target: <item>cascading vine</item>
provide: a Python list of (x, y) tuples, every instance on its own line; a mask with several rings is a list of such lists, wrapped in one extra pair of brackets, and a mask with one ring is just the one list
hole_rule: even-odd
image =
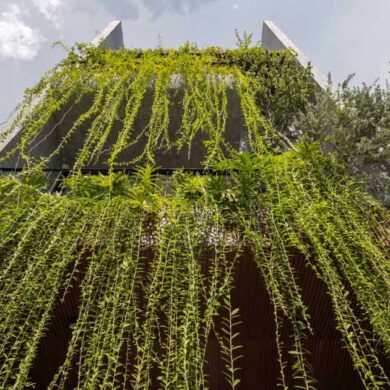
[[(212, 48), (200, 51), (189, 45), (178, 50), (124, 51), (114, 52), (80, 46), (29, 91), (14, 121), (1, 137), (20, 127), (19, 140), (0, 156), (0, 163), (17, 157), (23, 172), (0, 176), (0, 388), (23, 389), (32, 386), (30, 372), (57, 305), (62, 305), (72, 288), (80, 288), (79, 307), (65, 359), (50, 383), (49, 389), (68, 389), (70, 377), (76, 377), (76, 388), (200, 389), (209, 387), (207, 352), (211, 337), (218, 342), (226, 385), (239, 389), (243, 349), (240, 343), (240, 311), (234, 304), (235, 271), (245, 247), (250, 249), (272, 303), (275, 322), (275, 340), (280, 370), (280, 385), (284, 388), (316, 388), (317, 383), (306, 342), (314, 332), (291, 257), (298, 252), (303, 253), (306, 263), (326, 285), (339, 333), (366, 388), (379, 389), (390, 386), (383, 360), (390, 357), (390, 309), (389, 213), (354, 184), (345, 171), (331, 156), (324, 156), (318, 144), (303, 143), (290, 151), (280, 133), (287, 124), (286, 113), (303, 109), (314, 88), (310, 80), (310, 72), (299, 69), (291, 53), (271, 53), (259, 48), (232, 50)], [(206, 149), (204, 164), (218, 174), (198, 176), (179, 170), (167, 179), (153, 168), (157, 153), (172, 150), (191, 155), (191, 146), (200, 136)], [(49, 193), (45, 167), (66, 148), (73, 135), (81, 133), (84, 142), (58, 192)], [(247, 152), (236, 152), (225, 135), (229, 116), (228, 95), (233, 90), (239, 98)], [(37, 158), (33, 153), (83, 101), (83, 110), (50, 154)], [(148, 94), (153, 94), (147, 124), (136, 132), (135, 124)], [(180, 94), (181, 126), (172, 134), (172, 101)], [(108, 175), (85, 175), (82, 170), (102, 160)], [(281, 329), (286, 323), (291, 330), (291, 348), (282, 343)], [(141, 152), (129, 159), (125, 151), (143, 140)], [(126, 175), (118, 169), (139, 164), (134, 175)]]
[[(226, 124), (229, 115), (227, 105), (227, 93), (234, 92), (239, 96), (244, 125), (247, 130), (247, 139), (250, 149), (259, 153), (278, 147), (278, 133), (273, 126), (286, 127), (285, 111), (296, 111), (304, 107), (308, 100), (313, 98), (314, 86), (310, 79), (310, 69), (302, 71), (296, 63), (294, 55), (288, 52), (278, 55), (257, 48), (242, 50), (224, 50), (212, 48), (201, 51), (189, 45), (178, 50), (130, 51), (113, 52), (80, 46), (78, 51), (72, 50), (64, 61), (45, 75), (37, 86), (27, 91), (25, 99), (13, 121), (0, 137), (0, 141), (17, 128), (22, 129), (19, 142), (0, 156), (0, 164), (13, 156), (19, 156), (18, 165), (25, 167), (43, 168), (66, 147), (75, 133), (85, 138), (72, 167), (78, 169), (95, 164), (104, 153), (104, 164), (111, 169), (123, 167), (127, 163), (144, 162), (155, 163), (155, 154), (160, 150), (187, 149), (189, 154), (192, 142), (200, 133), (204, 139), (204, 144), (208, 154), (204, 164), (212, 164), (224, 158), (233, 146), (228, 143), (225, 136)], [(49, 155), (34, 157), (33, 152), (49, 138), (78, 107), (83, 107), (73, 124), (66, 132)], [(171, 131), (172, 101), (180, 92), (184, 95), (179, 99), (183, 110), (179, 127), (172, 136)], [(147, 124), (136, 132), (134, 126), (146, 97), (152, 91), (153, 95)], [(119, 157), (134, 145), (140, 145), (143, 149), (129, 161), (120, 161)], [(115, 140), (107, 144), (109, 136), (115, 132)], [(279, 70), (276, 74), (263, 71), (270, 68)], [(60, 116), (54, 123), (50, 120), (55, 114)], [(41, 135), (43, 126), (49, 127), (45, 134)], [(118, 122), (121, 126), (119, 131), (113, 128)], [(289, 88), (296, 90), (297, 94), (289, 93)], [(285, 90), (289, 97), (280, 95)], [(105, 154), (107, 146), (111, 150)]]

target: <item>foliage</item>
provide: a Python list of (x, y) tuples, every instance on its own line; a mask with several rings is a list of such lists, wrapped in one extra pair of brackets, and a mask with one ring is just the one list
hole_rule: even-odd
[[(79, 152), (75, 165), (78, 168), (96, 163), (101, 157), (110, 168), (122, 167), (121, 157), (132, 148), (140, 149), (133, 162), (148, 162), (153, 164), (157, 150), (189, 149), (193, 140), (197, 135), (202, 134), (209, 158), (209, 162), (223, 158), (224, 152), (233, 146), (225, 143), (224, 135), (229, 114), (227, 108), (228, 94), (235, 91), (240, 97), (244, 125), (247, 130), (251, 149), (259, 150), (266, 147), (275, 149), (280, 142), (275, 131), (286, 127), (313, 96), (314, 86), (310, 79), (310, 69), (302, 72), (297, 63), (293, 54), (289, 52), (270, 52), (258, 47), (230, 50), (211, 48), (200, 51), (190, 43), (177, 50), (140, 50), (114, 52), (82, 46), (71, 50), (68, 57), (55, 68), (42, 78), (38, 85), (26, 92), (25, 100), (12, 124), (0, 137), (5, 137), (17, 127), (22, 127), (23, 133), (20, 142), (1, 156), (0, 162), (19, 155), (22, 165), (43, 167), (65, 149), (75, 133), (83, 133), (85, 138), (84, 146)], [(33, 158), (33, 151), (47, 138), (40, 139), (39, 135), (44, 125), (50, 126), (47, 134), (52, 134), (75, 109), (83, 109), (56, 149), (42, 159)], [(152, 88), (153, 92), (150, 117), (147, 124), (139, 132), (135, 132), (134, 125), (140, 113), (140, 109)], [(170, 131), (172, 119), (172, 103), (177, 97), (179, 86), (184, 94), (180, 98), (183, 111), (180, 125), (173, 137)], [(107, 152), (110, 135), (117, 126), (121, 128), (114, 143)], [(49, 121), (55, 114), (61, 118), (55, 124)], [(262, 137), (258, 136), (262, 128)]]
[(311, 139), (331, 141), (333, 145), (335, 154), (338, 160), (348, 165), (351, 173), (359, 180), (365, 183), (370, 192), (386, 204), (390, 203), (390, 88), (388, 84), (383, 87), (376, 83), (369, 85), (364, 84), (360, 87), (349, 87), (350, 77), (333, 93), (329, 90), (327, 93), (319, 95), (314, 103), (309, 104), (305, 114), (301, 114), (297, 124), (298, 128)]
[[(81, 53), (71, 52), (68, 58), (28, 92), (20, 113), (12, 127), (23, 125), (21, 140), (1, 158), (17, 155), (26, 163), (23, 173), (0, 177), (0, 388), (24, 389), (30, 385), (29, 373), (56, 306), (64, 301), (72, 288), (81, 287), (79, 310), (65, 360), (51, 382), (49, 389), (66, 389), (72, 369), (77, 372), (77, 388), (149, 388), (154, 381), (163, 389), (208, 389), (206, 350), (211, 336), (219, 341), (227, 386), (239, 389), (241, 356), (245, 352), (240, 344), (240, 312), (234, 305), (235, 270), (246, 247), (250, 249), (273, 306), (281, 386), (308, 389), (316, 388), (315, 372), (311, 368), (307, 341), (315, 331), (290, 257), (292, 253), (303, 253), (306, 263), (327, 286), (339, 332), (366, 389), (388, 388), (390, 382), (381, 363), (378, 346), (390, 357), (389, 309), (390, 275), (388, 251), (389, 213), (355, 184), (334, 156), (324, 156), (319, 145), (305, 140), (288, 152), (278, 141), (276, 125), (287, 125), (286, 111), (297, 112), (310, 96), (311, 87), (306, 74), (299, 71), (290, 52), (275, 54), (258, 48), (224, 51), (214, 48), (196, 53), (192, 44), (177, 51), (107, 51), (80, 47)], [(76, 103), (89, 94), (92, 102), (51, 155), (43, 159), (35, 159), (30, 151), (48, 120), (77, 96)], [(154, 164), (156, 150), (188, 150), (199, 133), (206, 136), (205, 164), (217, 174), (198, 176), (179, 170), (170, 178), (157, 174)], [(84, 143), (59, 193), (47, 193), (42, 182), (43, 168), (87, 122)], [(237, 89), (248, 137), (248, 152), (235, 152), (225, 139), (228, 88)], [(150, 119), (141, 133), (146, 142), (136, 160), (140, 165), (133, 176), (119, 171), (126, 149), (140, 140), (133, 135), (135, 119), (146, 94), (152, 85), (154, 93)], [(179, 72), (184, 90), (182, 123), (175, 139), (169, 133), (172, 81)], [(83, 169), (104, 154), (108, 175), (84, 175)], [(281, 340), (281, 329), (286, 324), (290, 327), (292, 343), (288, 350)], [(117, 120), (122, 125), (107, 154), (106, 143)], [(31, 102), (42, 93), (44, 97), (31, 112)], [(354, 312), (354, 300), (361, 314)], [(293, 359), (289, 370), (286, 361)]]
[(249, 33), (246, 31), (245, 30), (242, 34), (242, 36), (236, 28), (235, 30), (235, 34), (237, 42), (236, 43), (237, 47), (241, 49), (249, 49), (250, 45), (251, 46), (253, 39), (253, 33)]

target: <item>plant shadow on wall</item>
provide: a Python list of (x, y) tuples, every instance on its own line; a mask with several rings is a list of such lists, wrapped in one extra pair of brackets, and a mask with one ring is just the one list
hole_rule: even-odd
[[(239, 388), (242, 350), (239, 341), (240, 312), (232, 303), (234, 272), (244, 247), (250, 247), (273, 308), (280, 377), (279, 386), (310, 389), (318, 387), (305, 343), (313, 332), (309, 311), (304, 302), (289, 253), (296, 250), (303, 254), (307, 264), (325, 284), (332, 303), (338, 331), (365, 388), (382, 389), (390, 385), (382, 360), (390, 356), (389, 303), (389, 212), (355, 183), (334, 155), (324, 156), (319, 145), (305, 140), (291, 148), (281, 136), (301, 110), (305, 110), (315, 93), (309, 70), (301, 71), (292, 52), (268, 52), (258, 47), (227, 50), (216, 48), (201, 50), (189, 43), (179, 50), (109, 51), (80, 46), (30, 90), (7, 134), (20, 125), (22, 129), (18, 142), (0, 157), (2, 162), (16, 155), (26, 168), (20, 173), (0, 177), (0, 387), (19, 389), (28, 387), (39, 343), (45, 335), (58, 300), (73, 288), (81, 262), (87, 267), (80, 284), (79, 312), (65, 358), (51, 382), (49, 389), (65, 389), (72, 370), (77, 370), (77, 388), (148, 388), (157, 381), (158, 388), (207, 389), (206, 350), (211, 333), (215, 336), (221, 351), (224, 377), (229, 388)], [(86, 93), (94, 98), (50, 155), (38, 158), (29, 153), (43, 126), (77, 96), (76, 105)], [(154, 167), (157, 151), (189, 149), (198, 135), (203, 134), (206, 153), (203, 163), (212, 172), (198, 177), (181, 169), (170, 177), (159, 175)], [(45, 167), (66, 145), (70, 137), (83, 129), (85, 138), (67, 178), (62, 181), (62, 190), (54, 193), (45, 192)], [(135, 141), (133, 127), (146, 93), (152, 87), (154, 91), (150, 119), (141, 133), (148, 139), (140, 153), (128, 163), (138, 166), (134, 175), (125, 175), (119, 157)], [(234, 88), (240, 100), (247, 151), (238, 154), (225, 138), (227, 112), (227, 91)], [(169, 135), (171, 86), (178, 74), (183, 90), (181, 125), (174, 138)], [(107, 175), (86, 175), (83, 169), (97, 159), (107, 147), (106, 142), (117, 119), (123, 123), (104, 161)], [(286, 322), (291, 328), (291, 345), (287, 350), (278, 333)], [(358, 316), (351, 306), (355, 299), (362, 313)], [(207, 248), (207, 264), (199, 262)], [(145, 258), (145, 249), (153, 254)]]

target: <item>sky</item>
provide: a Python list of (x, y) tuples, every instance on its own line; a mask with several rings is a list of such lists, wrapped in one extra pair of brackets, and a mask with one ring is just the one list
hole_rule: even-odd
[(390, 56), (390, 0), (0, 0), (0, 127), (3, 127), (10, 113), (22, 99), (24, 90), (34, 85), (44, 73), (67, 54), (59, 46), (53, 47), (53, 42), (61, 40), (66, 46), (72, 46), (76, 42), (88, 42), (112, 20), (122, 20), (125, 46), (131, 48), (178, 47), (186, 41), (196, 42), (200, 47), (214, 45), (224, 47), (236, 47), (235, 30), (253, 32), (255, 41), (260, 41), (262, 20), (273, 20), (285, 33), (324, 74), (330, 73), (335, 84), (342, 82), (350, 73), (355, 73), (354, 84), (371, 83), (378, 79), (383, 83), (388, 76)]

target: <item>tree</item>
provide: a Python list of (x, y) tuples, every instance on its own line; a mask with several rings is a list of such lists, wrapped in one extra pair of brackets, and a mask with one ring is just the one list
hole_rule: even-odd
[(299, 115), (294, 126), (299, 129), (301, 135), (306, 135), (310, 140), (330, 141), (337, 159), (348, 166), (352, 174), (368, 188), (371, 193), (386, 204), (390, 204), (390, 87), (387, 81), (384, 88), (376, 82), (371, 85), (363, 84), (359, 87), (350, 87), (351, 76), (333, 92), (330, 87), (325, 93), (318, 93), (315, 101), (309, 104), (305, 112)]

